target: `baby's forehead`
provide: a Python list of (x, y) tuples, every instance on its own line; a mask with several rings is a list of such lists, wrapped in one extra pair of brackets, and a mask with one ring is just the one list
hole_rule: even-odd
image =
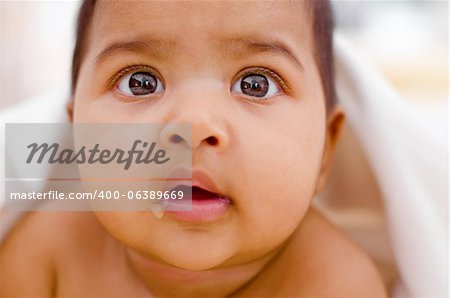
[(95, 10), (91, 33), (96, 37), (92, 41), (104, 44), (109, 43), (113, 40), (146, 36), (155, 39), (162, 39), (170, 41), (192, 43), (203, 38), (211, 42), (220, 39), (230, 39), (251, 36), (279, 36), (304, 44), (310, 40), (311, 23), (303, 1), (103, 1), (98, 3)]

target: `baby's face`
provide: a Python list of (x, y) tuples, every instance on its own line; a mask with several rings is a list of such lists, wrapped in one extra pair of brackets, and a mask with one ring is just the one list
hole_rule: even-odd
[(108, 2), (97, 4), (74, 98), (74, 122), (147, 122), (158, 123), (179, 122), (192, 124), (193, 168), (208, 173), (221, 193), (232, 200), (225, 213), (211, 221), (188, 222), (168, 214), (159, 220), (147, 212), (120, 212), (98, 213), (98, 218), (112, 235), (136, 251), (182, 268), (198, 270), (241, 263), (260, 257), (278, 247), (293, 233), (307, 210), (315, 190), (321, 166), (326, 127), (325, 101), (318, 71), (314, 58), (311, 20), (302, 2), (279, 1), (225, 2), (220, 1), (154, 2), (147, 1), (119, 2)]

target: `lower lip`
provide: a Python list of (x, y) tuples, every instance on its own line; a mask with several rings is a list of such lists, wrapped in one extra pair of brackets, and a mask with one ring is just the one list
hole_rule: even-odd
[[(189, 222), (211, 222), (217, 220), (221, 218), (226, 214), (231, 203), (230, 199), (219, 197), (215, 197), (217, 198), (212, 198), (197, 200), (193, 198), (192, 201), (192, 209), (188, 211), (166, 211), (167, 214), (179, 220)], [(175, 206), (174, 206), (169, 209), (175, 209)]]

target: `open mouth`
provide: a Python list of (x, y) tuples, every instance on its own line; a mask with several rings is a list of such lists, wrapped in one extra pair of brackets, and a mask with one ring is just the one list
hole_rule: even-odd
[[(164, 188), (169, 194), (169, 198), (162, 200), (164, 208), (152, 211), (156, 218), (161, 219), (166, 212), (172, 218), (178, 221), (198, 224), (202, 223), (215, 221), (225, 217), (232, 210), (233, 202), (231, 198), (226, 196), (221, 193), (220, 189), (208, 173), (199, 169), (181, 168), (176, 169), (170, 174), (168, 178), (173, 178), (166, 183)], [(178, 178), (185, 178), (181, 180), (192, 180), (191, 184), (186, 185), (182, 183), (177, 183)]]
[[(220, 218), (227, 213), (229, 207), (232, 203), (231, 199), (220, 194), (209, 191), (198, 186), (194, 186), (178, 185), (170, 190), (175, 192), (182, 191), (184, 195), (182, 200), (170, 200), (169, 205), (167, 210), (170, 215), (180, 220), (190, 222), (206, 222), (213, 221)], [(192, 202), (188, 199), (191, 194), (192, 196)]]
[(179, 185), (175, 187), (170, 190), (176, 192), (181, 191), (184, 193), (184, 197), (187, 197), (190, 193), (192, 197), (192, 201), (197, 201), (218, 200), (224, 201), (230, 203), (232, 203), (231, 202), (230, 198), (229, 198), (217, 193), (211, 192), (207, 190), (197, 186), (192, 186), (192, 188), (189, 186), (183, 185)]
[(231, 199), (227, 197), (220, 194), (209, 191), (198, 186), (192, 186), (192, 187), (185, 185), (179, 185), (169, 190), (172, 192), (177, 192), (182, 191), (184, 195), (183, 194), (183, 198), (187, 197), (192, 196), (192, 201), (198, 201), (217, 200), (226, 201), (230, 203), (231, 203)]

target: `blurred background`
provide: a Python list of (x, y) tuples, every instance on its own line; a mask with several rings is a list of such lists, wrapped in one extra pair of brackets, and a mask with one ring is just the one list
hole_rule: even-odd
[(74, 26), (77, 10), (79, 6), (79, 1), (0, 1), (0, 111), (26, 100), (44, 93), (53, 92), (64, 93), (64, 89), (68, 91), (70, 74), (70, 63), (74, 42)]
[(425, 102), (447, 99), (448, 87), (448, 1), (413, 1), (409, 0), (379, 1), (334, 1), (337, 21), (337, 30), (343, 33), (371, 59), (404, 97), (410, 100)]

